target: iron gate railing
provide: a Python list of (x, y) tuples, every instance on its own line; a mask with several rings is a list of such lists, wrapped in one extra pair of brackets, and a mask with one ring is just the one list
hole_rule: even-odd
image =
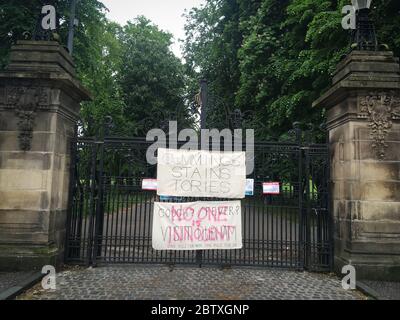
[[(328, 148), (326, 144), (302, 143), (302, 138), (292, 142), (264, 142), (255, 144), (255, 171), (249, 178), (255, 178), (255, 194), (242, 200), (243, 249), (239, 250), (179, 251), (154, 251), (151, 244), (152, 212), (154, 201), (160, 201), (155, 192), (141, 191), (141, 182), (143, 178), (155, 178), (157, 167), (148, 165), (145, 158), (146, 150), (151, 143), (141, 139), (128, 139), (108, 137), (103, 139), (79, 139), (73, 143), (70, 197), (67, 226), (66, 257), (67, 262), (75, 263), (94, 264), (102, 262), (114, 263), (203, 264), (264, 266), (321, 271), (332, 270), (332, 225), (329, 207), (329, 165)], [(262, 195), (262, 182), (279, 181), (282, 190), (280, 195)], [(191, 201), (208, 199), (199, 199), (181, 198), (173, 201)]]

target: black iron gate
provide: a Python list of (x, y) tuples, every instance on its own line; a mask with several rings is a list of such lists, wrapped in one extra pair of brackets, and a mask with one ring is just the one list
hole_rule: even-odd
[[(73, 144), (71, 190), (67, 226), (66, 261), (73, 263), (95, 264), (101, 262), (114, 263), (203, 264), (264, 266), (321, 271), (329, 271), (332, 267), (332, 226), (329, 205), (329, 161), (327, 144), (304, 143), (299, 129), (293, 141), (277, 142), (264, 142), (255, 144), (255, 171), (249, 178), (255, 179), (255, 192), (253, 196), (247, 196), (242, 202), (243, 249), (239, 250), (181, 251), (153, 251), (151, 235), (153, 202), (160, 201), (155, 192), (141, 190), (142, 179), (156, 177), (156, 166), (148, 165), (145, 157), (147, 148), (151, 143), (141, 139), (127, 139), (111, 137), (80, 139)], [(279, 181), (281, 188), (281, 195), (262, 195), (262, 182)], [(192, 201), (200, 199), (185, 198), (181, 201)]]

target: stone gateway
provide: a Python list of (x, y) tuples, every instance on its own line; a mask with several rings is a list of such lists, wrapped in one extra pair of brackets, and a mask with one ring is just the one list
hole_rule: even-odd
[(11, 50), (10, 63), (7, 69), (0, 73), (0, 270), (39, 269), (48, 264), (57, 265), (63, 261), (69, 193), (70, 161), (71, 142), (75, 137), (75, 127), (78, 119), (81, 101), (90, 99), (90, 95), (76, 79), (74, 65), (70, 56), (58, 42), (42, 41), (19, 41)]

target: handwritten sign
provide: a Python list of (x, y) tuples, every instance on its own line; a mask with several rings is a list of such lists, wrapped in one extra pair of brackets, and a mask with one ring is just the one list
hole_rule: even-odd
[(155, 179), (143, 179), (142, 182), (142, 190), (152, 191), (156, 191), (157, 189), (157, 180)]
[(280, 183), (278, 182), (270, 182), (266, 183), (263, 183), (263, 194), (272, 195), (279, 195), (280, 193)]
[(242, 230), (241, 207), (240, 201), (228, 201), (222, 202), (217, 202), (170, 203), (162, 202), (154, 202), (152, 238), (152, 245), (155, 250), (197, 250), (220, 249), (241, 249), (243, 245), (242, 242)]
[(158, 153), (157, 180), (158, 180), (158, 195), (169, 196), (198, 197), (213, 197), (220, 198), (241, 199), (245, 197), (246, 175), (245, 157), (245, 152), (213, 152), (198, 150), (181, 150), (167, 149), (159, 148)]

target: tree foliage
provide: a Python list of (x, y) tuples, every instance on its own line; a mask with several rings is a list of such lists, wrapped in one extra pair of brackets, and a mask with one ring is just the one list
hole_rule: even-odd
[[(311, 107), (313, 101), (317, 98), (330, 86), (332, 74), (337, 64), (350, 47), (349, 34), (341, 28), (342, 15), (341, 10), (344, 5), (350, 4), (351, 1), (317, 0), (208, 0), (204, 7), (194, 9), (187, 13), (186, 37), (184, 49), (188, 72), (199, 78), (206, 77), (215, 95), (223, 98), (230, 110), (239, 109), (243, 112), (252, 112), (255, 127), (264, 138), (276, 134), (283, 134), (297, 121), (308, 123), (315, 127), (324, 121), (324, 110), (316, 110)], [(400, 2), (395, 0), (374, 0), (373, 17), (376, 23), (380, 43), (387, 43), (396, 55), (400, 55), (400, 24), (399, 18)]]
[(129, 22), (122, 30), (121, 37), (121, 58), (124, 63), (118, 78), (123, 93), (123, 97), (126, 105), (124, 112), (124, 118), (128, 123), (130, 133), (145, 135), (150, 124), (159, 126), (167, 120), (179, 120), (181, 125), (188, 124), (189, 115), (184, 104), (185, 82), (183, 63), (171, 52), (172, 35), (161, 30), (145, 17), (141, 16)]
[[(186, 38), (183, 43), (184, 64), (172, 54), (170, 48), (172, 35), (161, 30), (144, 17), (138, 17), (124, 26), (108, 21), (105, 15), (106, 9), (99, 0), (79, 1), (77, 14), (80, 23), (76, 30), (73, 56), (79, 78), (93, 94), (93, 101), (83, 104), (81, 116), (90, 125), (89, 134), (99, 132), (106, 116), (111, 115), (114, 120), (114, 134), (135, 135), (145, 135), (145, 120), (150, 119), (154, 126), (160, 126), (168, 117), (178, 119), (182, 127), (192, 125), (193, 119), (188, 107), (195, 107), (194, 98), (199, 91), (199, 79), (207, 79), (212, 96), (219, 99), (209, 100), (212, 107), (208, 114), (223, 126), (226, 116), (237, 109), (247, 116), (251, 114), (251, 124), (262, 138), (283, 134), (291, 128), (293, 122), (300, 121), (318, 127), (324, 120), (324, 110), (311, 108), (312, 102), (330, 86), (332, 75), (337, 64), (350, 48), (349, 34), (341, 28), (341, 8), (351, 0), (207, 0), (205, 4), (186, 13)], [(33, 32), (43, 0), (0, 0), (0, 69), (6, 65), (11, 44), (30, 36), (25, 32)], [(379, 42), (387, 44), (396, 56), (400, 56), (400, 2), (396, 0), (373, 0), (372, 16), (376, 23)], [(58, 32), (62, 43), (66, 43), (69, 17), (69, 1), (54, 0), (61, 22)]]
[[(79, 79), (92, 93), (93, 101), (82, 104), (81, 116), (86, 124), (86, 133), (92, 135), (97, 134), (101, 131), (107, 116), (113, 117), (113, 134), (130, 135), (144, 134), (140, 122), (146, 118), (151, 118), (153, 126), (159, 126), (161, 121), (166, 121), (161, 117), (154, 116), (169, 111), (175, 118), (178, 111), (182, 124), (190, 125), (190, 118), (184, 105), (185, 85), (184, 69), (180, 60), (174, 56), (170, 48), (172, 35), (162, 31), (143, 16), (133, 20), (124, 27), (108, 20), (105, 15), (106, 9), (100, 1), (94, 0), (78, 1), (77, 16), (80, 22), (75, 33), (73, 57)], [(0, 3), (0, 59), (1, 67), (6, 66), (9, 51), (12, 45), (18, 40), (29, 38), (32, 33), (44, 2), (40, 0), (12, 0)], [(57, 31), (60, 36), (60, 43), (67, 43), (69, 12), (69, 1), (54, 0), (61, 25)]]

